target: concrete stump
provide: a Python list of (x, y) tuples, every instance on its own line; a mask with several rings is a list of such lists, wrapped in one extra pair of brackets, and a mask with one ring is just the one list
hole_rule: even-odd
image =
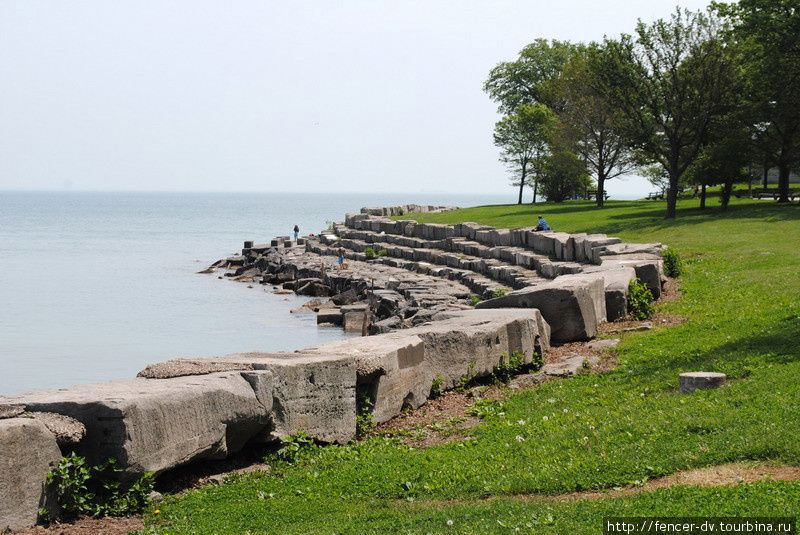
[(679, 375), (679, 388), (681, 393), (691, 393), (698, 389), (705, 390), (717, 388), (723, 385), (726, 379), (726, 375), (722, 373), (710, 372), (687, 372)]
[(244, 241), (244, 247), (245, 249), (249, 249), (253, 247), (254, 243), (253, 241)]

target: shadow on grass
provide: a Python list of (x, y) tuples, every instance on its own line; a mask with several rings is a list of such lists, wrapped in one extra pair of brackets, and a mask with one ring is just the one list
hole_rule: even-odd
[[(800, 361), (800, 310), (786, 312), (785, 316), (768, 326), (762, 327), (760, 331), (744, 337), (725, 342), (703, 352), (691, 352), (675, 356), (662, 362), (657, 374), (664, 376), (669, 376), (688, 371), (708, 371), (725, 373), (732, 379), (744, 377), (760, 366), (775, 364), (782, 365)], [(654, 371), (650, 361), (638, 361), (633, 365), (636, 375), (651, 375)]]
[(621, 212), (607, 215), (607, 221), (598, 222), (598, 228), (607, 233), (616, 233), (628, 231), (653, 230), (665, 229), (678, 226), (715, 220), (719, 221), (742, 220), (761, 220), (766, 222), (789, 221), (800, 220), (800, 210), (797, 205), (784, 205), (773, 203), (762, 205), (749, 203), (738, 205), (731, 205), (725, 212), (718, 207), (702, 209), (698, 207), (678, 207), (676, 219), (665, 219), (664, 210), (657, 207), (651, 209)]

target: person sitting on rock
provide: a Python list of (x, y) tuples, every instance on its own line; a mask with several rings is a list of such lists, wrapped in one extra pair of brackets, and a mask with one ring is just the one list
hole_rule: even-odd
[(341, 270), (344, 266), (344, 258), (345, 252), (344, 248), (339, 248), (338, 253), (338, 264)]
[(552, 230), (544, 218), (540, 215), (539, 217), (538, 215), (538, 223), (534, 230), (537, 231), (543, 231)]

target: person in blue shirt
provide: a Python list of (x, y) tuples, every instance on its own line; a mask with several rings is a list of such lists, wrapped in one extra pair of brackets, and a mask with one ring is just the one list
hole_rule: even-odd
[(535, 229), (535, 231), (541, 231), (552, 230), (550, 226), (548, 225), (546, 221), (542, 216), (538, 216), (538, 223)]

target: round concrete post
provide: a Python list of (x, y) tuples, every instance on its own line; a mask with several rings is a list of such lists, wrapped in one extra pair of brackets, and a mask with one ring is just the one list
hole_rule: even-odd
[(710, 372), (687, 372), (679, 375), (679, 388), (681, 393), (691, 393), (698, 389), (705, 390), (717, 388), (723, 385), (726, 379), (726, 375), (722, 373)]

